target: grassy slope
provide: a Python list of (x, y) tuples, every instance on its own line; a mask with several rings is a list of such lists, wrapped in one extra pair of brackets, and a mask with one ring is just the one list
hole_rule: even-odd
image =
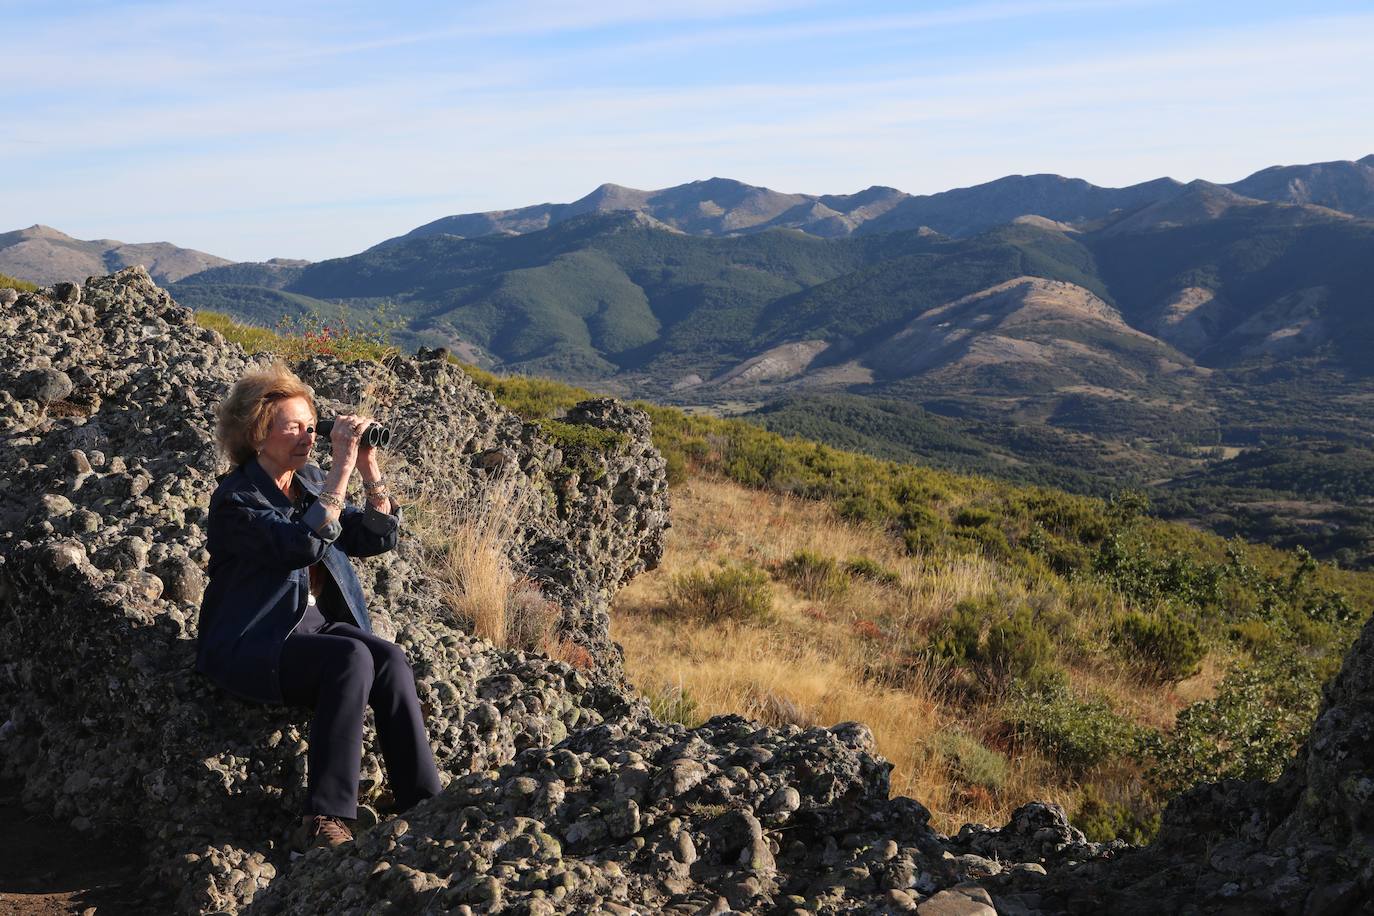
[(36, 290), (38, 287), (31, 282), (0, 273), (0, 288), (12, 288), (22, 292), (28, 292)]
[[(933, 805), (946, 828), (965, 818), (994, 820), (1031, 796), (1061, 799), (1098, 835), (1147, 836), (1153, 813), (1169, 794), (1201, 778), (1273, 776), (1309, 724), (1319, 685), (1334, 669), (1374, 600), (1374, 578), (1261, 547), (1245, 547), (1186, 527), (1141, 518), (1131, 497), (1113, 503), (886, 461), (781, 437), (750, 425), (643, 404), (655, 421), (655, 442), (667, 457), (677, 505), (664, 570), (639, 578), (619, 599), (615, 633), (627, 649), (627, 667), (663, 714), (690, 722), (720, 711), (743, 711), (775, 722), (869, 721), (897, 768), (896, 785)], [(554, 382), (470, 372), (501, 401), (531, 419), (554, 415), (588, 393)], [(768, 613), (710, 618), (689, 595), (692, 580), (767, 593)], [(257, 348), (299, 353), (301, 344), (219, 322), (219, 328)], [(355, 340), (351, 355), (376, 357), (375, 343)]]

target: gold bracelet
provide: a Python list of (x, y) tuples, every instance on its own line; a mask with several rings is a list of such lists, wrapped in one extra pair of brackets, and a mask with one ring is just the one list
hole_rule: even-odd
[(379, 489), (385, 490), (387, 482), (384, 477), (380, 477), (374, 481), (363, 481), (362, 485), (365, 492), (370, 495), (375, 491)]
[(318, 500), (328, 508), (340, 511), (344, 508), (344, 501), (340, 497), (328, 492), (323, 491), (318, 495)]

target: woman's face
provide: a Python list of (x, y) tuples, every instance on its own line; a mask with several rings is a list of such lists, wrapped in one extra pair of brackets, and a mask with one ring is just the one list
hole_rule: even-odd
[(261, 444), (259, 451), (260, 460), (271, 470), (278, 472), (289, 469), (295, 471), (304, 466), (309, 459), (315, 440), (314, 428), (316, 419), (308, 401), (300, 396), (276, 401), (274, 416), (265, 439)]

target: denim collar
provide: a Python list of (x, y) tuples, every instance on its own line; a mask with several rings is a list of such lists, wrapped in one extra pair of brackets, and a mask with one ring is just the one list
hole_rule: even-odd
[[(276, 507), (289, 511), (295, 508), (294, 504), (278, 486), (276, 482), (254, 456), (244, 466), (245, 474), (263, 496)], [(302, 490), (310, 496), (312, 501), (319, 496), (319, 486), (310, 480), (301, 471), (311, 466), (307, 465), (293, 475), (294, 480)]]

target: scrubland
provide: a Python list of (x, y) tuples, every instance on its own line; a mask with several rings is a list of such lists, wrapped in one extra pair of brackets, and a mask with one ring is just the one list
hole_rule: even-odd
[[(866, 722), (893, 766), (894, 791), (922, 800), (946, 830), (968, 820), (1000, 822), (1015, 805), (1035, 797), (1062, 803), (1093, 838), (1147, 839), (1157, 828), (1159, 811), (1170, 796), (1202, 780), (1276, 777), (1310, 725), (1320, 693), (1370, 609), (1374, 576), (1316, 562), (1303, 551), (1281, 552), (1154, 520), (1143, 495), (1126, 490), (1105, 501), (885, 461), (767, 432), (743, 422), (710, 418), (646, 404), (672, 487), (673, 525), (662, 567), (629, 583), (613, 608), (613, 635), (625, 648), (626, 671), (663, 717), (693, 724), (717, 713), (737, 712), (776, 723)], [(504, 404), (559, 436), (557, 414), (588, 393), (545, 379), (500, 378), (469, 367), (469, 374)], [(209, 317), (218, 329), (252, 347), (297, 356), (321, 351), (357, 358), (386, 358), (382, 342), (343, 329), (286, 338)], [(470, 607), (465, 617), (510, 643), (503, 615)], [(465, 606), (462, 559), (439, 549), (456, 582), (455, 609)], [(518, 641), (534, 647), (557, 645), (556, 633)], [(616, 449), (610, 439), (581, 448)]]

